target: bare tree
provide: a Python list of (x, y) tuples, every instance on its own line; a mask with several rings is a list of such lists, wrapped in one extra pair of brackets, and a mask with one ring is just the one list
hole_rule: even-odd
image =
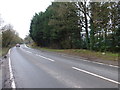
[(20, 42), (21, 42), (21, 38), (19, 37), (17, 32), (14, 30), (13, 31), (13, 26), (9, 24), (7, 25), (5, 25), (2, 29), (2, 47), (8, 47)]
[(88, 30), (89, 26), (88, 25), (89, 21), (88, 20), (88, 16), (89, 14), (88, 13), (87, 0), (85, 0), (81, 2), (77, 2), (79, 3), (77, 4), (80, 12), (82, 16), (82, 21), (81, 21), (83, 25), (81, 26), (85, 29), (86, 35), (86, 43), (88, 50), (90, 46), (89, 43), (90, 43), (89, 38), (89, 34)]

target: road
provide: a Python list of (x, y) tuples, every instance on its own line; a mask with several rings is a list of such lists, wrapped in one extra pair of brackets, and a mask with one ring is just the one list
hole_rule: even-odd
[(0, 65), (0, 89), (2, 89), (2, 70)]
[(11, 63), (12, 72), (14, 77), (15, 86), (18, 88), (118, 88), (118, 84), (120, 84), (118, 81), (118, 69), (119, 68), (106, 65), (99, 64), (85, 60), (82, 58), (77, 58), (70, 56), (65, 55), (63, 54), (59, 54), (51, 52), (41, 51), (43, 50), (37, 50), (29, 48), (24, 45), (21, 45), (21, 47), (13, 47), (10, 51), (9, 56)]

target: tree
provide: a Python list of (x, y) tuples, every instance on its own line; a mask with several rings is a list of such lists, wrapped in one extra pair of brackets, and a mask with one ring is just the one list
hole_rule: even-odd
[(30, 32), (30, 36), (37, 44), (38, 45), (42, 46), (46, 46), (49, 39), (49, 31), (48, 20), (46, 19), (50, 18), (46, 16), (48, 15), (42, 12), (38, 13), (40, 14), (35, 14), (35, 15), (31, 21)]
[(82, 24), (83, 22), (82, 28), (86, 29), (85, 30), (86, 36), (86, 43), (87, 49), (90, 49), (90, 45), (89, 34), (88, 27), (89, 29), (88, 22), (89, 22), (88, 19), (88, 5), (86, 1), (85, 0), (82, 2), (78, 2), (78, 8), (80, 12), (82, 15)]
[(60, 48), (79, 48), (80, 36), (80, 31), (78, 26), (78, 22), (79, 18), (77, 14), (77, 8), (75, 4), (76, 3), (63, 3), (53, 2), (51, 6), (50, 5), (44, 13), (42, 13), (36, 14), (33, 18), (31, 22), (30, 31), (30, 35), (35, 42), (39, 45), (44, 46), (50, 46)]
[(120, 0), (117, 4), (117, 11), (118, 9), (117, 14), (117, 28), (115, 34), (115, 50), (114, 51), (120, 52)]
[(57, 36), (57, 43), (59, 39), (59, 44), (61, 48), (80, 48), (80, 28), (77, 26), (79, 26), (78, 21), (79, 19), (77, 7), (75, 3), (64, 3), (66, 2), (60, 3), (58, 2), (56, 3), (57, 2), (53, 3), (53, 8), (54, 6), (53, 10), (55, 14), (54, 15), (51, 20), (50, 19), (49, 25), (53, 26), (54, 30), (53, 29), (54, 33), (53, 35)]
[(13, 30), (13, 26), (9, 24), (7, 25), (5, 25), (2, 29), (2, 47), (10, 47), (18, 43), (22, 42), (22, 39), (20, 38), (15, 30)]
[(0, 29), (1, 31), (1, 27), (4, 21), (3, 20), (1, 17), (1, 13), (0, 15)]
[(119, 39), (119, 27), (118, 23), (119, 17), (118, 11), (119, 11), (118, 7), (119, 3), (115, 2), (88, 2), (85, 0), (81, 2), (54, 2), (47, 8), (45, 12), (41, 12), (37, 14), (35, 14), (31, 21), (30, 32), (30, 36), (38, 45), (47, 47), (58, 48), (64, 48), (62, 49), (71, 48), (81, 48), (99, 51), (105, 51), (103, 52), (110, 51), (114, 51), (118, 50), (116, 48), (119, 44), (118, 45)]
[(27, 35), (24, 39), (24, 43), (29, 44), (33, 42), (33, 41), (29, 35)]
[(0, 15), (0, 50), (2, 46), (2, 32), (1, 28), (3, 21), (1, 17)]
[(92, 20), (93, 20), (93, 24), (90, 25), (93, 26), (94, 30), (95, 40), (95, 44), (94, 46), (96, 50), (105, 51), (112, 51), (112, 50), (114, 47), (115, 41), (114, 43), (115, 39), (114, 41), (115, 35), (114, 33), (116, 30), (115, 31), (116, 27), (117, 23), (116, 25), (117, 20), (116, 18), (117, 16), (116, 17), (117, 13), (117, 6), (116, 8), (117, 3), (115, 2), (92, 2), (94, 3), (90, 3), (90, 7), (91, 7), (90, 11)]

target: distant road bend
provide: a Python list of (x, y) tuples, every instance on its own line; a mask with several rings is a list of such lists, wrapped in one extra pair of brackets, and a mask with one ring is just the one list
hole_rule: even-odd
[(54, 53), (38, 50), (32, 49), (25, 46), (27, 45), (21, 45), (21, 47), (14, 47), (10, 50), (9, 55), (9, 59), (11, 66), (11, 77), (14, 76), (14, 82), (12, 82), (13, 87), (22, 88), (118, 88), (118, 86), (120, 83), (118, 81), (118, 68), (116, 67), (94, 63), (88, 61), (83, 59), (73, 57), (65, 56), (61, 54)]

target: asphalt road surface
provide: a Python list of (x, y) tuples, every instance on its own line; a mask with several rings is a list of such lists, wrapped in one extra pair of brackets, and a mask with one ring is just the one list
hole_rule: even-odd
[(12, 71), (14, 79), (15, 86), (18, 88), (118, 88), (118, 86), (120, 83), (118, 81), (118, 69), (119, 68), (106, 65), (96, 63), (85, 60), (82, 58), (77, 58), (69, 56), (67, 56), (63, 54), (59, 54), (51, 52), (41, 51), (43, 50), (37, 50), (29, 48), (24, 45), (21, 45), (21, 47), (13, 47), (10, 51), (10, 58)]

